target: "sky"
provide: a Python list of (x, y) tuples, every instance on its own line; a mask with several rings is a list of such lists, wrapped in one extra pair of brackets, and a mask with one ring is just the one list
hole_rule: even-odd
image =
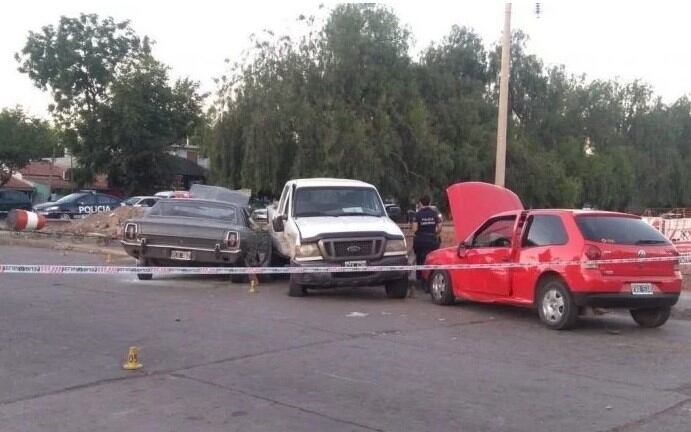
[[(76, 16), (81, 12), (112, 16), (117, 20), (129, 19), (133, 28), (140, 36), (147, 35), (155, 40), (154, 55), (170, 67), (172, 78), (189, 77), (200, 82), (204, 91), (214, 91), (213, 78), (222, 75), (227, 66), (223, 59), (237, 60), (248, 46), (250, 35), (268, 29), (290, 34), (297, 32), (296, 17), (318, 13), (319, 2), (298, 0), (275, 2), (243, 2), (199, 0), (192, 1), (98, 0), (26, 0), (4, 4), (0, 24), (0, 108), (22, 105), (31, 115), (48, 117), (47, 107), (51, 100), (50, 95), (34, 87), (28, 77), (18, 72), (14, 54), (22, 48), (29, 31), (39, 31), (42, 26), (57, 23), (61, 15)], [(521, 29), (530, 36), (528, 51), (542, 58), (546, 65), (564, 65), (569, 73), (585, 74), (589, 80), (618, 78), (624, 81), (640, 79), (652, 85), (656, 93), (668, 104), (691, 92), (691, 53), (688, 47), (688, 18), (691, 14), (691, 2), (660, 0), (653, 2), (570, 0), (540, 1), (541, 15), (535, 15), (535, 1), (520, 0), (512, 2), (512, 29)], [(456, 24), (473, 28), (489, 47), (500, 39), (503, 25), (505, 1), (495, 0), (456, 0), (452, 2), (418, 1), (386, 2), (414, 35), (415, 41), (410, 54), (415, 57), (432, 42), (440, 40)], [(323, 1), (327, 9), (335, 4)]]

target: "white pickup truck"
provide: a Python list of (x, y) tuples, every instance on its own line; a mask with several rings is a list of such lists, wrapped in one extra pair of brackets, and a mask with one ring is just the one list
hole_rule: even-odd
[[(353, 267), (407, 265), (407, 246), (402, 231), (387, 215), (379, 193), (373, 185), (359, 181), (342, 179), (314, 178), (287, 181), (278, 204), (268, 209), (274, 255), (289, 261), (291, 266), (307, 267), (312, 266)], [(289, 296), (304, 296), (308, 288), (315, 289), (342, 286), (365, 286), (384, 285), (389, 298), (403, 298), (407, 295), (408, 282), (407, 271), (369, 271), (365, 269), (359, 272), (309, 273), (291, 274)]]

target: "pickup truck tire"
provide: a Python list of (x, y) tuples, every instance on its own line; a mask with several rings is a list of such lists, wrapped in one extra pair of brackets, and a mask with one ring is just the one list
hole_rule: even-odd
[[(137, 276), (138, 280), (152, 280), (153, 275), (150, 273), (138, 273)], [(137, 266), (140, 267), (149, 267), (151, 263), (147, 260), (141, 258), (137, 260)]]
[(397, 299), (402, 299), (407, 296), (408, 288), (408, 278), (398, 280), (385, 283), (386, 294), (388, 298)]
[(243, 274), (230, 274), (230, 279), (232, 283), (239, 284), (245, 282), (247, 275)]
[(671, 307), (667, 306), (662, 307), (635, 309), (630, 310), (631, 316), (638, 325), (645, 328), (654, 328), (659, 327), (665, 324), (669, 318), (671, 313)]
[(303, 297), (307, 294), (307, 290), (306, 287), (300, 284), (291, 276), (290, 278), (288, 295), (291, 297)]
[(575, 303), (568, 287), (564, 281), (557, 277), (548, 277), (541, 281), (537, 293), (537, 307), (540, 318), (544, 325), (551, 329), (558, 330), (566, 330), (574, 327), (578, 319), (579, 309)]
[(453, 293), (453, 289), (448, 272), (444, 271), (434, 271), (431, 275), (427, 284), (430, 295), (434, 303), (440, 305), (452, 305), (455, 303), (456, 299)]

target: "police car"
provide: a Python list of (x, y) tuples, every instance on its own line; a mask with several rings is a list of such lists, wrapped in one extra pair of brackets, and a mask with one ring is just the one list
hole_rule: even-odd
[(92, 191), (80, 191), (66, 196), (54, 202), (50, 202), (34, 206), (34, 211), (47, 217), (46, 218), (68, 220), (75, 218), (82, 218), (91, 214), (110, 211), (120, 206), (121, 202), (118, 198), (105, 194), (99, 193)]

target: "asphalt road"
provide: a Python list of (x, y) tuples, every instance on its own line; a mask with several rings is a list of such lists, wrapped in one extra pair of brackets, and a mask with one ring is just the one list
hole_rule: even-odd
[[(659, 330), (640, 330), (625, 313), (585, 319), (576, 331), (557, 332), (544, 329), (531, 311), (485, 305), (461, 304), (451, 307), (435, 306), (424, 296), (399, 301), (385, 299), (382, 288), (333, 291), (300, 299), (286, 297), (285, 282), (264, 283), (256, 294), (249, 294), (247, 285), (234, 285), (220, 278), (179, 277), (140, 282), (131, 276), (0, 275), (0, 431), (411, 431), (691, 431), (691, 322), (681, 314)], [(0, 263), (87, 264), (104, 263), (101, 256), (1, 246)], [(133, 373), (121, 369), (128, 346), (139, 345), (144, 368)]]

